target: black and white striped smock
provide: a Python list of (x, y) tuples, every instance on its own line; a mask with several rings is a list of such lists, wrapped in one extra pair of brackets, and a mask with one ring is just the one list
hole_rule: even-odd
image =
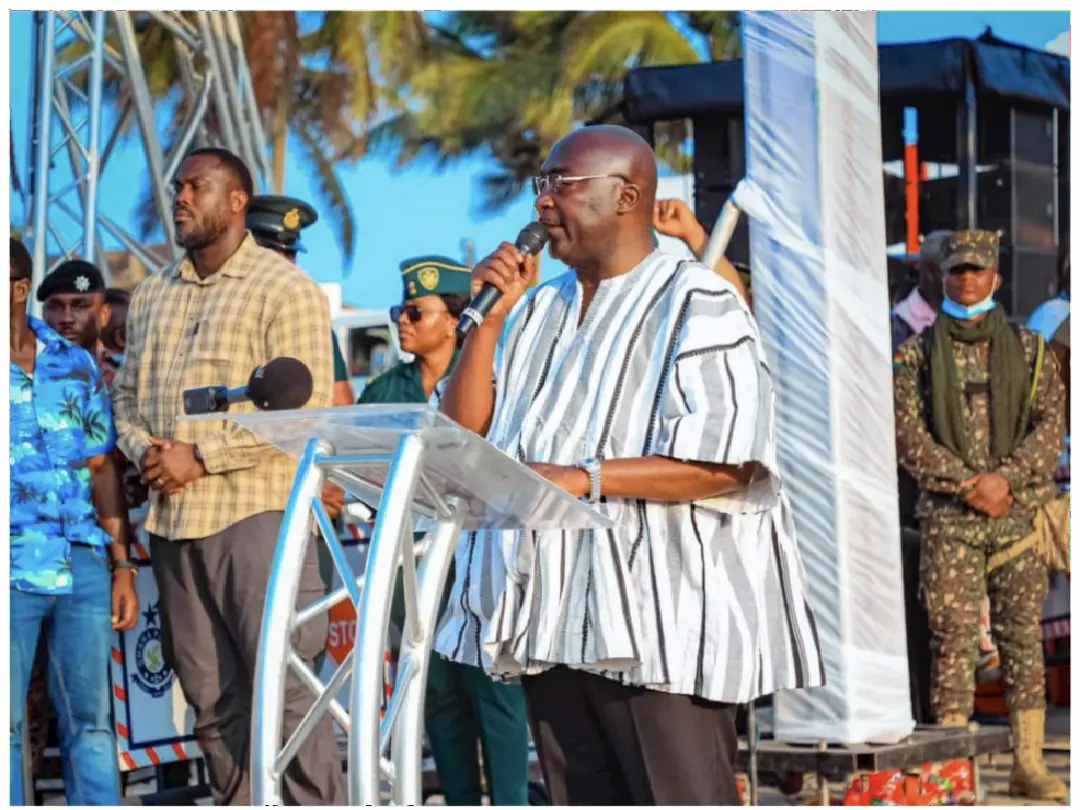
[(496, 399), (489, 441), (518, 460), (575, 465), (590, 457), (609, 459), (653, 455), (734, 465), (757, 461), (768, 472), (738, 496), (674, 504), (608, 498), (598, 506), (619, 528), (600, 532), (468, 532), (456, 550), (456, 580), (434, 644), (438, 653), (509, 679), (560, 664), (590, 670), (629, 684), (725, 702), (741, 702), (782, 689), (821, 685), (825, 676), (790, 509), (777, 474), (772, 383), (756, 325), (745, 304), (728, 283), (703, 266), (656, 251), (630, 273), (601, 283), (580, 327), (581, 288), (572, 272), (532, 290), (509, 317), (495, 361)]

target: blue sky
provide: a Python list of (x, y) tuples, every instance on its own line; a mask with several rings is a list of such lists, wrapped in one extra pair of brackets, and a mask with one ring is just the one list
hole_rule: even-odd
[[(395, 172), (387, 159), (371, 157), (340, 172), (357, 216), (357, 243), (347, 276), (342, 273), (345, 259), (329, 224), (323, 220), (303, 233), (309, 252), (301, 257), (301, 264), (320, 282), (342, 281), (345, 302), (362, 307), (386, 307), (396, 302), (401, 294), (398, 262), (409, 256), (432, 252), (462, 258), (462, 239), (473, 240), (478, 257), (486, 254), (504, 239), (511, 239), (531, 217), (531, 198), (524, 196), (498, 215), (483, 218), (476, 214), (480, 192), (475, 179), (485, 170), (486, 161), (479, 158), (458, 162), (442, 172), (422, 163), (404, 172)], [(979, 35), (989, 26), (1000, 36), (1039, 49), (1070, 28), (1068, 12), (880, 12), (878, 16), (879, 42), (888, 43)], [(20, 172), (25, 172), (29, 107), (29, 66), (32, 29), (30, 12), (11, 12), (11, 111), (16, 153)], [(144, 165), (137, 141), (119, 145), (102, 178), (100, 210), (122, 224), (131, 225), (144, 180), (132, 181), (132, 168)], [(285, 193), (308, 200), (316, 198), (300, 162), (292, 159), (291, 149)], [(11, 212), (14, 225), (22, 224), (23, 204), (13, 195)], [(556, 273), (560, 266), (548, 259), (545, 263), (545, 276)]]

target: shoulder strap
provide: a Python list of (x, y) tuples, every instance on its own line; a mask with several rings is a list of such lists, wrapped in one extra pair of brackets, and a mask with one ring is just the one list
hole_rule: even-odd
[(1034, 405), (1045, 354), (1045, 342), (1041, 334), (1036, 333), (1037, 343), (1031, 389), (1029, 395), (1029, 405)]
[[(1038, 384), (1044, 360), (1045, 350), (1045, 342), (1040, 332), (1031, 331), (1036, 340), (1036, 344), (1032, 380), (1031, 386), (1028, 399), (1028, 405), (1033, 406), (1037, 394)], [(1023, 341), (1023, 333), (1021, 327), (1015, 323), (1009, 324), (1016, 334), (1017, 338)]]

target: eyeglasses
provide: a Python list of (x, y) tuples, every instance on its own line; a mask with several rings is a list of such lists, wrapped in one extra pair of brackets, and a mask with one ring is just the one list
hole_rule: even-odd
[(626, 181), (625, 177), (615, 174), (565, 177), (557, 174), (552, 175), (536, 176), (531, 178), (534, 193), (538, 196), (549, 193), (558, 194), (568, 184), (597, 179), (614, 178)]
[(415, 305), (396, 305), (390, 308), (390, 315), (393, 322), (398, 322), (404, 314), (410, 323), (419, 323), (426, 315), (440, 314), (434, 310), (427, 310)]

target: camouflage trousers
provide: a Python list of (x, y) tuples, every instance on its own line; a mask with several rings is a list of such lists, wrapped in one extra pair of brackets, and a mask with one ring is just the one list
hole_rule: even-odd
[(988, 572), (986, 550), (924, 529), (920, 576), (922, 594), (929, 616), (933, 664), (931, 699), (934, 714), (939, 719), (948, 713), (971, 717), (974, 704), (975, 669), (980, 649), (980, 618), (984, 598), (989, 597), (991, 631), (1000, 653), (1008, 709), (1014, 711), (1045, 708), (1044, 664), (1041, 622), (1049, 585), (1047, 569), (1031, 550)]

